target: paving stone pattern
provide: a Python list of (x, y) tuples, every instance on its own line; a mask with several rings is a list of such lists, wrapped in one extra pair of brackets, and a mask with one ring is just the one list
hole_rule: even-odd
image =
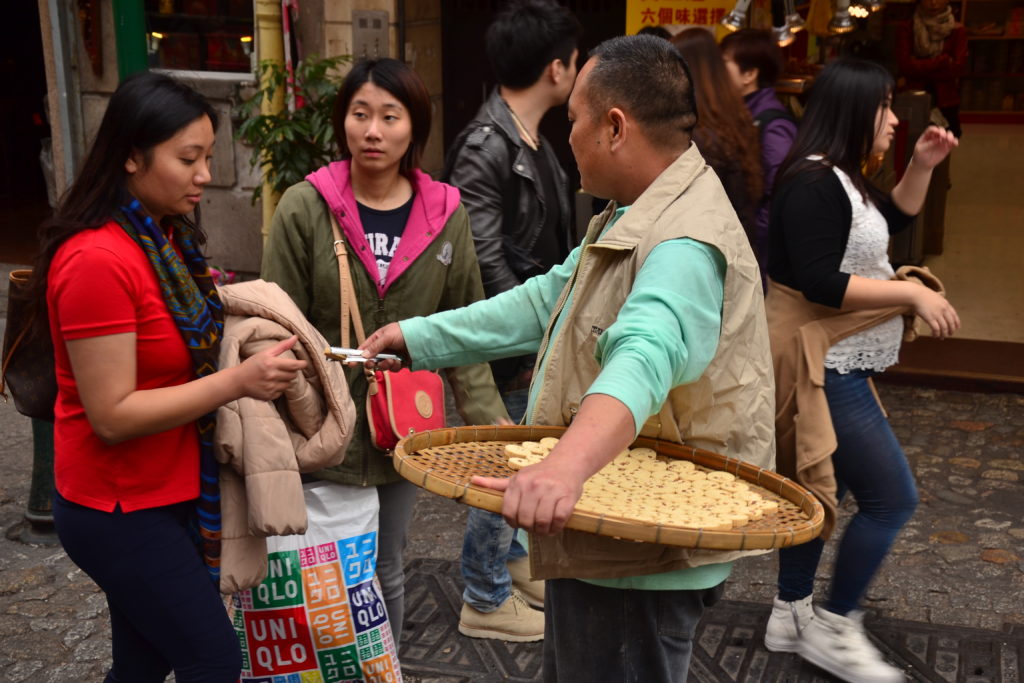
[[(541, 667), (541, 643), (510, 643), (461, 637), (456, 628), (462, 590), (457, 563), (445, 560), (417, 559), (409, 564), (407, 576), (407, 598), (414, 607), (408, 613), (402, 653), (403, 669), (410, 680), (437, 683), (508, 681), (514, 683), (538, 680)], [(911, 680), (934, 682), (1006, 683), (1019, 681), (1020, 668), (1024, 658), (1024, 625), (1010, 626), (1000, 632), (873, 617), (868, 623), (872, 639), (889, 660), (903, 669)], [(762, 639), (771, 609), (767, 604), (726, 599), (710, 609), (699, 625), (689, 680), (701, 683), (732, 681), (757, 682), (781, 681), (812, 683), (834, 680), (831, 676), (791, 654), (771, 653), (763, 648)]]
[[(951, 392), (881, 384), (880, 391), (918, 477), (922, 503), (867, 596), (868, 625), (887, 653), (918, 681), (977, 683), (1020, 683), (1024, 613), (1024, 395)], [(19, 543), (33, 454), (29, 421), (15, 413), (12, 405), (0, 403), (0, 526), (4, 531), (0, 546), (0, 683), (54, 683), (100, 681), (109, 665), (109, 629), (104, 596), (58, 547)], [(408, 552), (410, 573), (407, 625), (403, 644), (409, 682), (533, 680), (539, 662), (536, 645), (515, 646), (463, 638), (455, 633), (461, 591), (457, 571), (466, 508), (422, 491), (414, 519)], [(813, 681), (830, 679), (791, 656), (772, 658), (759, 645), (774, 588), (774, 554), (739, 563), (728, 583), (724, 602), (704, 620), (691, 681)], [(822, 572), (827, 572), (833, 557), (828, 545)], [(824, 593), (828, 582), (822, 578), (817, 595)], [(854, 507), (849, 503), (842, 509), (845, 518)]]

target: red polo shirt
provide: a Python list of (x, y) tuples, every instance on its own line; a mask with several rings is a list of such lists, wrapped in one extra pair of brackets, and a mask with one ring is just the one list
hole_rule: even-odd
[(144, 252), (116, 223), (110, 222), (98, 229), (86, 230), (70, 238), (57, 251), (50, 267), (47, 296), (51, 335), (54, 340), (58, 395), (55, 411), (55, 485), (60, 494), (72, 502), (110, 512), (119, 504), (124, 512), (176, 503), (199, 496), (199, 443), (194, 423), (112, 445), (105, 445), (93, 431), (82, 406), (64, 341), (124, 333), (135, 333), (137, 389), (142, 390), (178, 385), (194, 379), (190, 355), (161, 295), (158, 280)]

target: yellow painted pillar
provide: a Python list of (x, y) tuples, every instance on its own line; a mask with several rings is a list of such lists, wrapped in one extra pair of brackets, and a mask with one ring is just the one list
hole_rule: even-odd
[[(269, 60), (284, 64), (284, 49), (280, 0), (255, 0), (255, 15), (258, 57), (260, 63)], [(280, 197), (279, 193), (273, 191), (264, 174), (262, 189), (262, 225), (261, 232), (265, 244), (268, 235), (272, 218)], [(279, 88), (272, 99), (264, 99), (261, 104), (261, 114), (267, 115), (279, 113), (285, 109), (285, 92)]]

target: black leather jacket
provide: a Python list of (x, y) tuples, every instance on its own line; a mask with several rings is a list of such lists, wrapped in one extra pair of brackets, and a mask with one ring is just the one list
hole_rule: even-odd
[[(485, 292), (489, 297), (517, 286), (530, 277), (547, 271), (553, 264), (540, 264), (533, 254), (545, 218), (544, 193), (537, 185), (537, 172), (528, 148), (519, 135), (506, 104), (496, 88), (479, 110), (476, 116), (457, 138), (448, 155), (441, 179), (460, 189), (462, 202), (468, 211)], [(572, 217), (566, 176), (549, 144), (541, 137), (541, 146), (558, 186), (560, 226), (566, 244), (573, 246)]]

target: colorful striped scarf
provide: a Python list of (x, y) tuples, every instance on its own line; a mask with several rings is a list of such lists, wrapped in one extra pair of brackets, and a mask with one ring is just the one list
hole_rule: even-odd
[[(145, 214), (139, 201), (135, 199), (114, 214), (114, 218), (130, 237), (142, 248), (157, 276), (165, 303), (190, 353), (196, 379), (217, 372), (220, 342), (223, 328), (222, 304), (205, 260), (199, 250), (194, 227), (179, 216), (170, 220), (174, 238), (181, 252), (181, 257), (166, 237), (163, 229)], [(219, 467), (214, 455), (213, 440), (216, 415), (215, 409), (196, 420), (200, 444), (200, 495), (197, 507), (198, 533), (204, 559), (213, 580), (219, 584), (221, 523), (219, 479)]]

